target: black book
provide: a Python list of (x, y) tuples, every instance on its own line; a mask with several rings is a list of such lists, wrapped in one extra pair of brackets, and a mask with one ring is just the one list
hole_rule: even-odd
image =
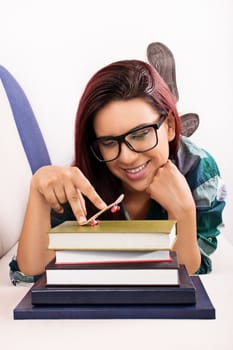
[(192, 276), (191, 278), (196, 290), (196, 304), (171, 304), (153, 305), (149, 304), (145, 305), (116, 305), (112, 304), (108, 305), (40, 305), (33, 305), (31, 302), (31, 289), (29, 291), (13, 311), (13, 316), (15, 320), (26, 319), (215, 319), (215, 309), (201, 281), (199, 276)]
[(171, 261), (143, 262), (118, 263), (88, 264), (56, 264), (55, 259), (50, 262), (46, 267), (46, 279), (48, 285), (129, 285), (179, 285), (178, 270), (179, 266), (176, 254), (175, 252), (170, 252)]
[(179, 285), (175, 286), (104, 286), (51, 286), (46, 284), (46, 276), (44, 275), (34, 284), (31, 290), (31, 301), (33, 305), (43, 304), (72, 305), (97, 304), (190, 304), (195, 303), (196, 299), (194, 286), (191, 278), (188, 274), (184, 265), (181, 264), (178, 272), (179, 276)]

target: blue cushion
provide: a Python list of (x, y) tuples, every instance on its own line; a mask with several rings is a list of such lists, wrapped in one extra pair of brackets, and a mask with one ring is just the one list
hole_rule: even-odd
[(0, 66), (0, 77), (9, 101), (20, 137), (25, 152), (29, 163), (33, 174), (38, 168), (42, 166), (51, 164), (50, 158), (43, 137), (36, 119), (30, 104), (24, 92), (20, 86), (17, 82), (13, 77), (4, 67)]
[(0, 158), (1, 162), (0, 185), (0, 258), (12, 247), (14, 246), (19, 238), (24, 216), (32, 174), (41, 166), (50, 164), (50, 158), (42, 135), (40, 129), (28, 100), (22, 89), (13, 77), (4, 67), (0, 66)]

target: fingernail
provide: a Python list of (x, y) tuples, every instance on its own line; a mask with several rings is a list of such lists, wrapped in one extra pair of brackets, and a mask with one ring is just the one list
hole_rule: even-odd
[(86, 217), (85, 216), (81, 216), (78, 218), (78, 222), (81, 223), (85, 222), (86, 221)]
[(107, 207), (107, 204), (102, 202), (100, 205), (100, 209), (103, 209)]

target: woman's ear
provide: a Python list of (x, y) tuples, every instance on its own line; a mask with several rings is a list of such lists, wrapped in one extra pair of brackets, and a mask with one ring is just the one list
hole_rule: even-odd
[(168, 140), (169, 142), (173, 140), (175, 137), (175, 118), (172, 112), (170, 110), (166, 119), (168, 130), (167, 128), (168, 136)]

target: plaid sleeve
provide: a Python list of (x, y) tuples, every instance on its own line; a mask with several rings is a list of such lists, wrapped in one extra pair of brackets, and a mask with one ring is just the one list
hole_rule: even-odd
[(201, 254), (201, 265), (197, 273), (202, 274), (209, 273), (212, 269), (212, 264), (210, 256), (217, 248), (217, 237), (221, 231), (221, 227), (223, 226), (222, 213), (225, 206), (226, 194), (225, 184), (221, 178), (218, 166), (214, 158), (205, 150), (197, 146), (188, 138), (182, 136), (180, 148), (178, 154), (178, 162), (180, 170), (186, 179), (192, 192), (196, 207), (197, 221), (197, 239)]
[(197, 233), (198, 243), (202, 256), (201, 266), (198, 271), (199, 274), (209, 273), (212, 269), (212, 264), (209, 256), (217, 249), (217, 237), (221, 231), (221, 227), (223, 226), (222, 213), (225, 206), (226, 192), (225, 185), (221, 179), (217, 165), (214, 159), (208, 154), (206, 157), (201, 159), (196, 171), (200, 175), (196, 177), (197, 181), (197, 187), (193, 190), (193, 194), (197, 210)]
[(13, 257), (9, 264), (10, 269), (9, 276), (10, 274), (10, 279), (12, 283), (14, 286), (31, 283), (35, 282), (43, 275), (30, 276), (23, 274), (19, 269), (16, 258), (14, 257)]

